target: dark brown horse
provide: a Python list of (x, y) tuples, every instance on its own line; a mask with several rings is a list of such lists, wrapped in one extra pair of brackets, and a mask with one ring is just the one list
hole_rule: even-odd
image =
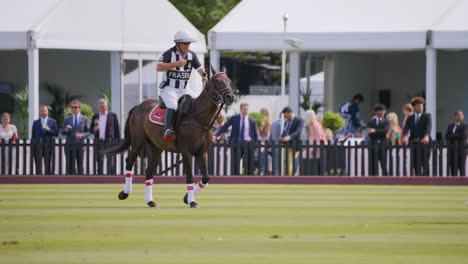
[[(126, 159), (126, 182), (124, 190), (119, 193), (118, 197), (122, 200), (128, 197), (132, 189), (132, 170), (135, 160), (146, 146), (150, 151), (150, 157), (148, 166), (145, 173), (146, 178), (145, 185), (145, 201), (149, 207), (157, 207), (153, 200), (152, 193), (153, 174), (160, 163), (162, 151), (167, 151), (181, 153), (183, 161), (183, 167), (186, 175), (187, 193), (184, 198), (184, 202), (194, 209), (199, 207), (195, 200), (195, 194), (206, 186), (209, 180), (207, 168), (207, 150), (211, 146), (213, 134), (210, 128), (222, 102), (230, 104), (235, 100), (230, 84), (230, 80), (224, 72), (217, 72), (212, 68), (213, 75), (206, 83), (201, 95), (192, 101), (191, 110), (187, 116), (181, 118), (176, 127), (176, 140), (172, 142), (164, 140), (164, 126), (149, 122), (148, 117), (153, 108), (159, 104), (159, 100), (147, 100), (130, 110), (125, 126), (125, 139), (123, 143), (114, 148), (104, 151), (108, 155), (114, 155), (129, 149), (129, 153)], [(196, 162), (202, 173), (202, 181), (194, 186), (192, 171), (192, 157), (195, 157)]]

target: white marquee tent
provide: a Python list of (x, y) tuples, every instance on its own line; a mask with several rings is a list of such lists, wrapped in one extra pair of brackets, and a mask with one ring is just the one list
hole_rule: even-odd
[(314, 96), (323, 97), (324, 79), (324, 71), (317, 73), (309, 76), (309, 77), (304, 77), (300, 79), (300, 88), (301, 92), (305, 93), (307, 90), (307, 78), (309, 79), (309, 87), (311, 95)]
[[(111, 51), (111, 89), (114, 102), (123, 102), (120, 62), (127, 57), (143, 59), (148, 58), (154, 60), (164, 51), (173, 45), (173, 37), (176, 31), (183, 29), (191, 33), (198, 41), (192, 45), (191, 49), (202, 56), (206, 51), (206, 45), (204, 37), (173, 5), (166, 0), (16, 0), (0, 0), (2, 15), (0, 22), (0, 50), (28, 50), (28, 80), (30, 92), (30, 124), (38, 116), (39, 92), (39, 54), (38, 49), (64, 49), (106, 51)], [(122, 113), (123, 109), (119, 104), (113, 104), (114, 111)]]
[[(468, 49), (468, 0), (357, 0), (352, 1), (344, 0), (243, 0), (223, 19), (208, 32), (211, 65), (219, 66), (219, 51), (280, 51), (284, 46), (289, 53), (290, 73), (290, 105), (298, 110), (299, 100), (299, 74), (293, 72), (299, 69), (300, 52), (369, 52), (426, 50), (426, 94), (429, 99), (427, 105), (429, 111), (435, 113), (436, 101), (436, 67), (437, 49)], [(283, 14), (288, 14), (286, 34), (283, 34)], [(326, 103), (332, 99), (327, 86), (325, 90)], [(295, 43), (293, 46), (284, 43)]]

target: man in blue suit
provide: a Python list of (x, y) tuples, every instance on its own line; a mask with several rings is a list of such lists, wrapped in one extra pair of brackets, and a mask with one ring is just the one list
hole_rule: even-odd
[(77, 164), (78, 174), (81, 175), (83, 174), (83, 143), (84, 139), (90, 136), (89, 128), (90, 126), (89, 119), (85, 116), (80, 113), (81, 103), (77, 100), (73, 100), (71, 104), (72, 115), (64, 118), (63, 126), (62, 130), (62, 134), (66, 135), (67, 139), (67, 143), (65, 148), (66, 152), (67, 160), (67, 174), (76, 174), (75, 165), (75, 160)]
[(48, 117), (48, 108), (46, 105), (42, 105), (40, 108), (41, 117), (33, 122), (32, 135), (32, 143), (33, 148), (32, 151), (35, 163), (36, 169), (36, 175), (42, 175), (42, 160), (44, 160), (45, 174), (48, 175), (52, 175), (53, 173), (51, 163), (51, 158), (53, 154), (53, 138), (58, 135), (58, 131), (57, 122), (53, 119)]
[(247, 151), (245, 151), (245, 148), (236, 143), (247, 143), (258, 140), (258, 135), (256, 123), (254, 119), (248, 116), (249, 110), (249, 105), (246, 103), (241, 103), (240, 107), (241, 113), (230, 118), (218, 131), (215, 135), (215, 139), (223, 133), (230, 127), (232, 127), (231, 132), (229, 139), (229, 143), (235, 145), (231, 153), (234, 157), (234, 161), (232, 165), (231, 174), (235, 175), (239, 175), (240, 171), (239, 164), (242, 158), (246, 175), (251, 175), (253, 172), (253, 163), (254, 157), (250, 147), (247, 144)]
[(303, 119), (295, 115), (291, 107), (285, 107), (282, 111), (285, 121), (283, 132), (279, 140), (285, 143), (289, 144), (287, 148), (287, 161), (285, 174), (292, 176), (295, 175), (299, 166), (299, 150), (298, 145), (301, 144), (301, 134), (303, 129), (304, 123)]

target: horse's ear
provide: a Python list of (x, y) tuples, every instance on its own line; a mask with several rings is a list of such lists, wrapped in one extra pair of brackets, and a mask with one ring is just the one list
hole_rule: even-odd
[(217, 71), (212, 67), (214, 66), (210, 66), (211, 68), (212, 74), (215, 75), (216, 75)]
[(221, 71), (225, 73), (227, 73), (227, 70), (225, 66), (223, 66)]

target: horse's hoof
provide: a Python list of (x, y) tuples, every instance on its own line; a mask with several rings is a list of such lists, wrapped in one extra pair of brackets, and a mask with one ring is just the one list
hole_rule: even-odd
[(154, 201), (150, 201), (146, 204), (150, 207), (157, 207), (157, 205)]
[(188, 196), (186, 193), (183, 199), (184, 203), (187, 204), (188, 204)]
[(201, 206), (197, 205), (199, 204), (194, 201), (190, 203), (190, 208), (198, 208)]
[(129, 194), (128, 194), (123, 191), (122, 191), (118, 194), (118, 198), (121, 200), (124, 200), (128, 198)]

